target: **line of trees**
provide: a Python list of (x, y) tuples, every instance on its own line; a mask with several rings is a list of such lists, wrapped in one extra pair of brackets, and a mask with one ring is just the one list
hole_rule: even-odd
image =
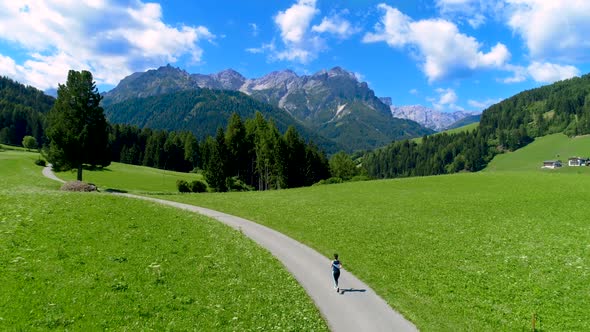
[(463, 171), (478, 171), (484, 168), (493, 157), (495, 151), (490, 145), (486, 137), (477, 131), (452, 134), (443, 133), (431, 136), (424, 136), (420, 144), (408, 140), (395, 142), (384, 148), (367, 153), (363, 159), (363, 165), (368, 175), (374, 178), (386, 178), (433, 175), (452, 173)]
[(263, 190), (308, 186), (330, 177), (329, 163), (324, 153), (313, 143), (306, 143), (293, 127), (289, 127), (284, 135), (280, 133), (272, 120), (266, 120), (262, 114), (257, 112), (254, 118), (244, 121), (235, 113), (231, 116), (226, 130), (219, 128), (215, 137), (209, 136), (201, 142), (190, 132), (169, 132), (162, 130), (139, 129), (134, 126), (117, 124), (112, 126), (110, 137), (111, 159), (120, 162), (185, 172), (198, 168), (202, 169), (206, 180), (211, 188), (216, 191), (238, 190), (248, 188)]

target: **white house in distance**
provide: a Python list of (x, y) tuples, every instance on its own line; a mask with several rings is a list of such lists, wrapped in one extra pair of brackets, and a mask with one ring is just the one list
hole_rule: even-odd
[(568, 166), (584, 166), (589, 165), (589, 161), (587, 158), (575, 157), (570, 157), (572, 158), (568, 158)]
[(562, 167), (562, 164), (560, 160), (547, 160), (549, 161), (544, 161), (543, 164), (542, 168), (549, 169), (553, 169), (557, 168)]

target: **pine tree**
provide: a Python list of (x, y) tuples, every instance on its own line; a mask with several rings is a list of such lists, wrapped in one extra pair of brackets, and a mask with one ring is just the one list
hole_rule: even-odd
[(59, 85), (58, 92), (58, 97), (48, 116), (48, 124), (47, 135), (50, 140), (48, 155), (48, 160), (59, 168), (78, 168), (77, 180), (82, 181), (82, 165), (87, 164), (94, 166), (108, 166), (110, 162), (110, 153), (108, 143), (108, 127), (103, 110), (99, 105), (101, 97), (93, 80), (92, 74), (88, 71), (79, 71), (69, 70), (66, 85)]
[(228, 173), (232, 176), (236, 176), (242, 181), (247, 182), (248, 167), (250, 158), (249, 151), (251, 148), (246, 138), (246, 129), (240, 117), (237, 113), (233, 113), (229, 121), (225, 135), (225, 141), (228, 152)]

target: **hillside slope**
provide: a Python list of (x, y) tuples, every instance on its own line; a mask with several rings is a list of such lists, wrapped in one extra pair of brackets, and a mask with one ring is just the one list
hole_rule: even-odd
[(35, 137), (38, 143), (43, 143), (43, 129), (45, 117), (53, 105), (55, 100), (54, 98), (46, 95), (41, 91), (33, 87), (24, 85), (5, 77), (0, 76), (0, 143), (15, 145), (21, 145), (23, 137), (27, 135)]
[(105, 106), (105, 114), (110, 122), (134, 125), (142, 128), (163, 129), (171, 131), (191, 131), (200, 140), (208, 136), (214, 136), (218, 127), (225, 128), (232, 113), (237, 113), (243, 119), (252, 118), (258, 110), (267, 118), (272, 118), (280, 131), (285, 132), (289, 126), (293, 126), (307, 140), (311, 140), (321, 147), (328, 153), (333, 153), (342, 149), (338, 144), (317, 134), (306, 127), (287, 113), (277, 108), (254, 99), (240, 92), (203, 89), (198, 88), (190, 90), (141, 98), (133, 98), (118, 103)]
[[(484, 170), (489, 172), (500, 171), (540, 171), (563, 172), (581, 171), (590, 173), (590, 167), (566, 167), (568, 157), (590, 157), (590, 137), (589, 135), (570, 138), (560, 133), (542, 137), (538, 137), (530, 144), (518, 150), (495, 156)], [(561, 169), (551, 170), (541, 170), (543, 160), (561, 160), (564, 165)]]
[(490, 107), (483, 112), (480, 122), (480, 127), (485, 136), (492, 136), (498, 139), (499, 144), (512, 150), (527, 144), (531, 138), (562, 132), (569, 136), (581, 135), (590, 133), (590, 73), (580, 77), (576, 77), (522, 92)]

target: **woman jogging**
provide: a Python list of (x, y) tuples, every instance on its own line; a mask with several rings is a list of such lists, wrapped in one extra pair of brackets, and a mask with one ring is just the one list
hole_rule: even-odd
[(338, 293), (340, 290), (338, 284), (338, 280), (340, 275), (340, 271), (342, 267), (342, 266), (338, 258), (338, 254), (334, 254), (334, 259), (331, 263), (332, 273), (333, 275), (334, 287)]

